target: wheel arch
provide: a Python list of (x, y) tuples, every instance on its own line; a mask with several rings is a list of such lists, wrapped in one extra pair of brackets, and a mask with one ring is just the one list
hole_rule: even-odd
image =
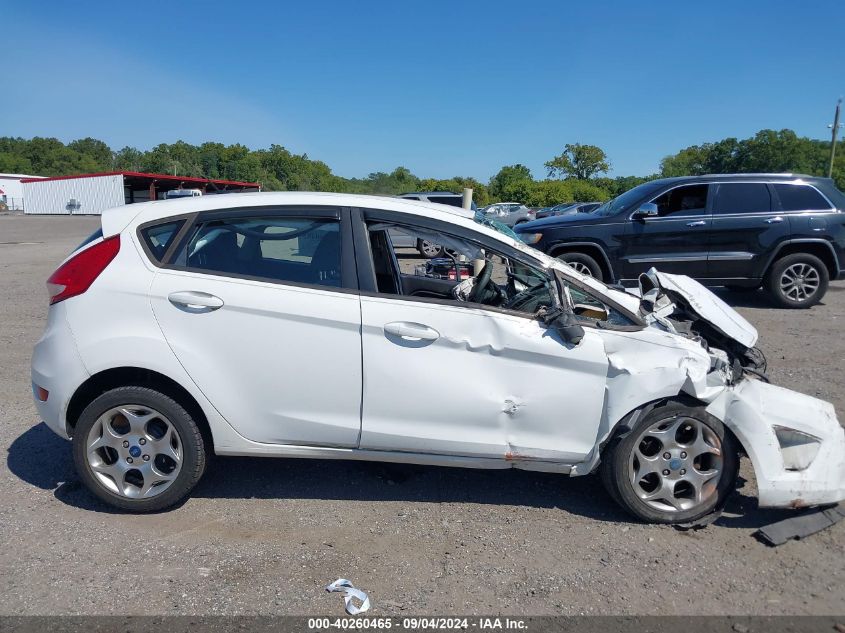
[(122, 366), (103, 370), (92, 375), (78, 387), (69, 401), (66, 412), (66, 425), (68, 433), (71, 438), (77, 422), (84, 409), (99, 396), (114, 388), (126, 386), (140, 386), (154, 389), (175, 400), (184, 407), (196, 422), (208, 447), (214, 444), (207, 416), (195, 397), (175, 380), (157, 371), (133, 366)]
[[(699, 408), (710, 416), (714, 415), (706, 411), (707, 403), (682, 392), (675, 396), (659, 398), (640, 405), (622, 416), (610, 430), (605, 439), (599, 443), (598, 448), (599, 459), (593, 469), (595, 470), (603, 457), (606, 449), (617, 439), (627, 433), (638, 420), (647, 415), (654, 409), (672, 404), (678, 404), (689, 407)], [(719, 420), (722, 424), (726, 433), (729, 433), (742, 453), (748, 455), (747, 450), (743, 442), (724, 420)]]
[(602, 270), (605, 282), (614, 283), (615, 279), (610, 261), (603, 248), (599, 245), (593, 242), (566, 242), (557, 244), (550, 248), (549, 255), (555, 257), (568, 253), (581, 253), (589, 256), (596, 260)]
[(763, 278), (769, 273), (772, 267), (779, 259), (792, 254), (809, 254), (817, 257), (825, 264), (831, 280), (835, 280), (839, 273), (839, 262), (833, 246), (827, 240), (819, 239), (797, 239), (795, 240), (787, 240), (781, 243), (767, 261), (766, 265), (762, 272)]

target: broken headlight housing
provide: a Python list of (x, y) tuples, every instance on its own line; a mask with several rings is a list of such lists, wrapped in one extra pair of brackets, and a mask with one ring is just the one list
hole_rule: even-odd
[(773, 425), (774, 430), (779, 444), (785, 470), (800, 471), (808, 468), (817, 455), (822, 441), (815, 436), (782, 426)]

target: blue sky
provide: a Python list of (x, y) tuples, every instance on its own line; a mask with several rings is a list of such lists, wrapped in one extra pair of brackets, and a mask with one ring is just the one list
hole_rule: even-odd
[(0, 136), (55, 136), (65, 141), (86, 136), (100, 137), (116, 149), (128, 144), (144, 149), (173, 140), (240, 142), (257, 149), (275, 143), (326, 162), (336, 174), (351, 177), (404, 165), (422, 177), (474, 176), (485, 182), (504, 164), (523, 163), (541, 178), (544, 162), (573, 142), (597, 144), (609, 154), (615, 175), (654, 173), (662, 157), (689, 145), (733, 136), (746, 137), (763, 128), (791, 128), (808, 137), (826, 138), (836, 99), (845, 93), (845, 2), (583, 2), (434, 2), (172, 2), (6, 2), (2, 12), (7, 40), (1, 52), (5, 97), (0, 102)]

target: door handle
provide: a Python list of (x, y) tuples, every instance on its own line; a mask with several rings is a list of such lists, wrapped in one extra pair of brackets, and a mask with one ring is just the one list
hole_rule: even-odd
[(391, 322), (384, 326), (385, 333), (400, 337), (406, 340), (418, 341), (422, 340), (429, 341), (436, 341), (439, 337), (439, 332), (425, 325), (411, 322)]
[(706, 225), (706, 221), (694, 221), (692, 222), (688, 222), (685, 226), (692, 227), (702, 226)]
[(780, 216), (774, 216), (776, 217), (770, 218), (765, 220), (766, 223), (770, 224), (779, 223), (783, 222), (783, 218)]
[(174, 306), (184, 311), (192, 313), (201, 313), (210, 312), (220, 308), (224, 305), (223, 300), (215, 296), (208, 293), (197, 291), (181, 291), (169, 294), (168, 299)]

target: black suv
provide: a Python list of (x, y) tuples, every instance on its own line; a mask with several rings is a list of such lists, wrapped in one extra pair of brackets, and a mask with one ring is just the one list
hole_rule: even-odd
[(632, 189), (587, 214), (546, 218), (519, 225), (515, 230), (524, 242), (564, 261), (580, 271), (608, 282), (630, 282), (653, 266), (664, 272), (688, 275), (709, 286), (726, 286), (732, 289), (754, 289), (765, 286), (779, 306), (801, 308), (812, 306), (824, 296), (830, 279), (844, 278), (841, 262), (845, 262), (845, 198), (830, 179), (790, 174), (738, 174), (669, 178), (650, 181)]

